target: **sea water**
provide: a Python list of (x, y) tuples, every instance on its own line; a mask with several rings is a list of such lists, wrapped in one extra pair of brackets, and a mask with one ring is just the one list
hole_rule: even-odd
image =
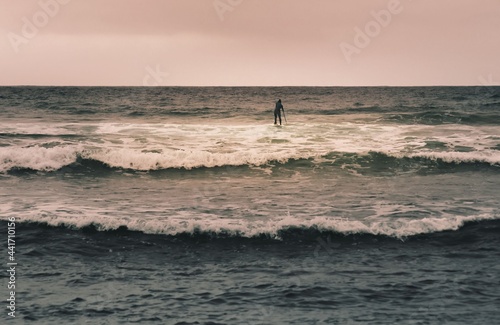
[[(6, 242), (9, 219), (15, 220), (17, 276), (16, 289), (16, 322), (39, 324), (339, 324), (492, 324), (500, 322), (500, 202), (500, 87), (162, 87), (0, 87), (0, 205), (1, 229)], [(274, 125), (274, 102), (281, 97), (285, 110), (281, 126)]]

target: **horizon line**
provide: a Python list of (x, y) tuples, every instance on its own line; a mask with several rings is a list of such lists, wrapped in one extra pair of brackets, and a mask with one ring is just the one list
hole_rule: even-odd
[(133, 85), (49, 85), (27, 84), (13, 84), (11, 85), (0, 85), (0, 87), (75, 87), (114, 88), (167, 88), (171, 87), (186, 88), (190, 87), (195, 88), (246, 88), (256, 88), (260, 87), (273, 88), (290, 88), (295, 87), (300, 88), (313, 87), (318, 88), (322, 87), (327, 88), (333, 88), (335, 87), (340, 88), (344, 87), (345, 88), (367, 88), (371, 87), (376, 88), (386, 88), (390, 87), (394, 88), (429, 87), (500, 87), (500, 84), (493, 84), (489, 85), (481, 84), (457, 85), (379, 85), (159, 85), (155, 86)]

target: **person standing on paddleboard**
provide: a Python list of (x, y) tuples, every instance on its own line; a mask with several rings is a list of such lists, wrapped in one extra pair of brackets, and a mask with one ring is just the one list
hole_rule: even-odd
[(284, 108), (281, 102), (281, 99), (278, 99), (277, 103), (276, 101), (276, 104), (274, 112), (274, 123), (276, 126), (277, 122), (277, 118), (279, 118), (279, 122), (281, 126), (282, 123), (281, 116), (281, 111), (282, 109), (284, 115), (285, 113)]

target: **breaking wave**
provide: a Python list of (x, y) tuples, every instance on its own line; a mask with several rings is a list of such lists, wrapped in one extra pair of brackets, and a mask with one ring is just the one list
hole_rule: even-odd
[[(45, 147), (35, 146), (27, 148), (3, 148), (0, 152), (0, 173), (10, 173), (22, 171), (29, 171), (52, 172), (60, 170), (80, 172), (85, 171), (91, 171), (96, 168), (119, 169), (133, 171), (154, 171), (158, 170), (212, 168), (232, 166), (244, 166), (249, 167), (276, 164), (291, 168), (298, 166), (349, 166), (359, 168), (385, 169), (400, 168), (415, 169), (433, 167), (443, 168), (458, 166), (477, 166), (478, 164), (493, 167), (500, 167), (500, 151), (496, 148), (480, 151), (422, 151), (410, 153), (402, 152), (388, 152), (370, 151), (362, 153), (330, 152), (326, 154), (316, 154), (312, 152), (299, 152), (295, 150), (291, 150), (280, 152), (264, 151), (257, 149), (251, 149), (244, 151), (217, 153), (200, 150), (179, 150), (169, 149), (153, 151), (128, 149), (107, 149), (89, 150), (79, 146)], [(296, 165), (297, 160), (302, 163)]]
[(486, 214), (471, 216), (458, 216), (447, 218), (401, 219), (370, 222), (340, 218), (318, 217), (310, 219), (303, 219), (290, 216), (273, 220), (255, 221), (236, 219), (201, 219), (169, 218), (145, 220), (141, 219), (90, 217), (80, 217), (57, 216), (49, 214), (37, 216), (17, 220), (26, 223), (32, 223), (54, 227), (64, 227), (79, 230), (90, 230), (102, 232), (139, 232), (147, 234), (165, 235), (171, 237), (182, 237), (233, 238), (260, 238), (276, 240), (296, 239), (301, 240), (315, 240), (319, 235), (330, 234), (343, 236), (366, 235), (402, 239), (420, 235), (449, 231), (459, 231), (465, 224), (473, 222), (498, 221), (500, 216), (493, 214)]

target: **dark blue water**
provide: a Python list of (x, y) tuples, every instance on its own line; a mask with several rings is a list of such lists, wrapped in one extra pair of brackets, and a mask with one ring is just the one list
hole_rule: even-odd
[[(492, 324), (499, 323), (500, 218), (498, 194), (500, 187), (500, 87), (334, 88), (294, 87), (194, 88), (1, 87), (0, 92), (0, 219), (15, 218), (17, 242), (16, 319), (11, 323), (126, 324)], [(276, 99), (284, 101), (286, 124), (274, 127), (272, 113)], [(8, 276), (4, 273), (4, 295), (7, 300)], [(3, 221), (0, 230), (7, 239), (7, 221)]]

